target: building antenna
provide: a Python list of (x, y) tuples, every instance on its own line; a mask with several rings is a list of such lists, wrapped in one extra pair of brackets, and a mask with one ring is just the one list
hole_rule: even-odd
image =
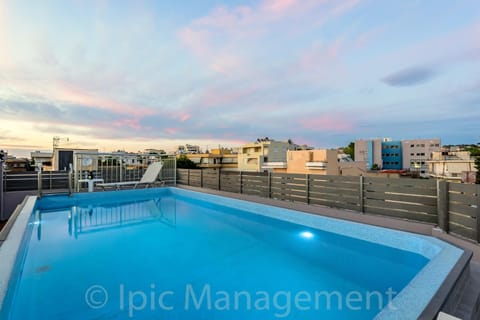
[(68, 137), (64, 137), (54, 136), (53, 139), (53, 150), (58, 148), (60, 144), (61, 141), (69, 142), (69, 138)]

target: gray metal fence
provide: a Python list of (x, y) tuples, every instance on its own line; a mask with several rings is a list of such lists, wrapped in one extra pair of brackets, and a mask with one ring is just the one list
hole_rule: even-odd
[(74, 162), (73, 166), (74, 172), (74, 185), (76, 191), (80, 191), (84, 188), (86, 184), (79, 181), (90, 177), (97, 179), (102, 179), (104, 183), (138, 181), (140, 180), (148, 167), (152, 162), (162, 161), (163, 165), (159, 179), (169, 185), (175, 185), (176, 181), (176, 156), (142, 154), (108, 153), (76, 152), (74, 155)]
[[(38, 186), (38, 174), (35, 172), (25, 172), (17, 173), (11, 172), (9, 173), (5, 173), (3, 178), (4, 188), (4, 192), (13, 191), (19, 191), (36, 190)], [(42, 181), (41, 185), (43, 190), (49, 190), (51, 191), (61, 189), (68, 189), (68, 172), (62, 171), (43, 171), (41, 177)]]
[[(159, 179), (169, 185), (175, 185), (176, 181), (176, 158), (173, 156), (165, 156), (157, 158), (149, 156), (139, 157), (139, 162), (135, 165), (130, 164), (125, 161), (119, 156), (112, 156), (112, 154), (85, 154), (77, 154), (72, 183), (78, 191), (83, 191), (87, 185), (78, 182), (78, 180), (86, 178), (91, 175), (95, 178), (101, 179), (105, 182), (137, 181), (141, 179), (146, 169), (151, 162), (156, 161), (163, 161), (164, 164), (160, 174)], [(3, 175), (3, 187), (4, 192), (13, 191), (38, 190), (38, 172), (9, 172)], [(69, 171), (42, 171), (41, 176), (41, 186), (43, 191), (68, 190), (69, 186)], [(87, 157), (92, 161), (85, 161)]]
[(226, 171), (207, 169), (199, 170), (177, 169), (178, 183), (192, 186), (252, 195), (288, 201), (327, 206), (427, 223), (437, 224), (445, 231), (480, 243), (480, 186), (445, 182), (436, 180), (404, 179), (335, 176), (304, 174), (290, 174)]

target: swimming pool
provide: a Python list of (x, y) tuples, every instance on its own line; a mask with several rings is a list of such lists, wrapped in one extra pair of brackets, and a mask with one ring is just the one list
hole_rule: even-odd
[(0, 248), (0, 272), (10, 275), (9, 280), (0, 278), (0, 300), (4, 296), (0, 319), (152, 319), (329, 319), (414, 319), (418, 317), (462, 254), (462, 250), (434, 238), (297, 212), (290, 210), (175, 188), (154, 189), (80, 194), (72, 196), (49, 196), (37, 201), (31, 198), (17, 219), (8, 241)]

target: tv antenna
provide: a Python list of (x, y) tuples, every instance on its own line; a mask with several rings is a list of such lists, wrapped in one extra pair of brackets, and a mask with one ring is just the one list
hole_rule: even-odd
[(62, 142), (69, 142), (69, 138), (68, 137), (64, 137), (54, 136), (53, 139), (53, 149), (55, 149), (59, 147), (61, 141)]

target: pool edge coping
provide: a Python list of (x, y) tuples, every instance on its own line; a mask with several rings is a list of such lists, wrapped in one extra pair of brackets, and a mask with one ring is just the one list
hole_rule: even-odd
[(34, 209), (37, 198), (36, 196), (27, 196), (24, 201), (20, 204), (12, 215), (9, 220), (13, 219), (10, 225), (5, 225), (1, 232), (3, 240), (0, 246), (0, 261), (3, 261), (0, 265), (0, 311), (2, 311), (5, 297), (6, 297), (12, 274), (14, 266), (17, 260), (19, 250), (30, 219), (30, 216)]

